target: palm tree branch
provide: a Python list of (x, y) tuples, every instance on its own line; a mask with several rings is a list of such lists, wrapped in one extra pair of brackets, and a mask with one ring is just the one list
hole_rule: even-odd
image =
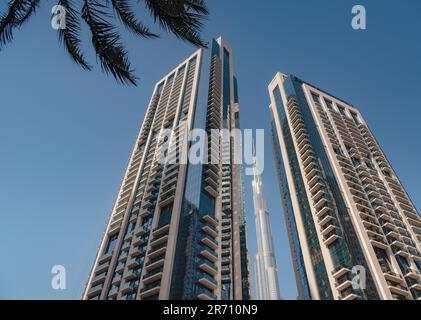
[(139, 21), (138, 21), (127, 0), (111, 0), (112, 6), (117, 15), (124, 25), (126, 27), (135, 34), (142, 37), (151, 38), (156, 38), (159, 36), (153, 33)]
[(66, 50), (69, 54), (73, 61), (80, 65), (83, 69), (90, 70), (92, 67), (87, 63), (81, 50), (80, 45), (81, 41), (79, 37), (80, 31), (80, 23), (78, 14), (76, 10), (73, 6), (72, 0), (59, 0), (58, 5), (65, 7), (65, 28), (61, 29), (61, 27), (58, 32), (60, 42), (63, 44)]
[(9, 5), (8, 12), (5, 14), (0, 16), (0, 49), (9, 42), (13, 41), (13, 29), (14, 29), (23, 25), (36, 10), (39, 5), (39, 0), (15, 0), (9, 1)]
[(82, 10), (82, 17), (88, 25), (92, 35), (92, 41), (96, 54), (100, 61), (102, 70), (113, 75), (119, 82), (126, 84), (130, 83), (136, 86), (136, 78), (133, 74), (133, 70), (130, 69), (130, 63), (127, 56), (127, 52), (121, 43), (119, 35), (115, 30), (115, 27), (105, 19), (110, 16), (107, 12), (107, 7), (96, 0), (84, 0), (84, 4)]
[(147, 7), (156, 21), (168, 32), (174, 33), (177, 37), (200, 47), (207, 47), (207, 43), (202, 40), (200, 35), (203, 25), (202, 21), (206, 19), (208, 14), (207, 8), (203, 0), (144, 0)]

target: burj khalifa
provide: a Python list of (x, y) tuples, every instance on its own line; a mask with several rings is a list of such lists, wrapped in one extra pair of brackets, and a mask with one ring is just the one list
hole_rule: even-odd
[(254, 263), (256, 279), (256, 300), (281, 300), (276, 266), (273, 244), (269, 215), (266, 202), (263, 196), (262, 189), (262, 178), (256, 162), (255, 161), (254, 170), (254, 178), (252, 183), (253, 187), (253, 193), (255, 213), (255, 219), (258, 253), (256, 254)]

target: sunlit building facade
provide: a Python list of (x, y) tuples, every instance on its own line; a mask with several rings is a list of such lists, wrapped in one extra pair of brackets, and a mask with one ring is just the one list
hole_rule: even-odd
[(299, 294), (299, 299), (351, 300), (355, 299), (404, 300), (421, 300), (421, 218), (396, 174), (358, 109), (346, 102), (292, 75), (288, 76), (278, 73), (269, 86), (272, 117), (272, 133), (275, 158)]
[[(245, 217), (242, 169), (241, 165), (233, 165), (231, 159), (236, 146), (233, 142), (223, 144), (211, 138), (211, 130), (239, 128), (239, 106), (236, 80), (234, 76), (232, 49), (220, 38), (211, 42), (210, 49), (200, 49), (179, 65), (156, 84), (115, 203), (83, 295), (83, 299), (153, 300), (178, 299), (202, 299), (206, 300), (227, 299), (250, 299), (248, 255), (245, 234), (246, 225)], [(203, 146), (205, 150), (203, 160), (199, 164), (186, 161), (195, 138), (190, 139), (193, 129), (201, 129), (209, 134)], [(162, 134), (164, 129), (171, 129), (171, 137)], [(216, 164), (210, 160), (215, 158), (227, 160)]]

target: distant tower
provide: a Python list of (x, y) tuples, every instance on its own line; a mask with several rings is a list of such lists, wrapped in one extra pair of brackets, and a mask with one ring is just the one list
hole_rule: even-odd
[(281, 299), (278, 284), (278, 279), (276, 267), (276, 262), (274, 254), (272, 237), (270, 225), (269, 215), (266, 202), (263, 196), (262, 189), (262, 180), (255, 161), (254, 171), (253, 188), (253, 194), (255, 211), (256, 233), (258, 248), (258, 252), (255, 257), (254, 265), (255, 267), (257, 300), (277, 300)]

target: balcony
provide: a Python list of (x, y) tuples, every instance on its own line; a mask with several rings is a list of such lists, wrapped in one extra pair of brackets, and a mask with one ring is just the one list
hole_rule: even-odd
[(199, 259), (199, 268), (208, 273), (208, 274), (213, 276), (217, 274), (218, 272), (218, 271), (215, 265), (211, 262), (206, 259)]
[(162, 255), (152, 258), (146, 263), (145, 268), (145, 269), (149, 271), (163, 266), (165, 261), (165, 254), (162, 254)]
[(308, 157), (308, 158), (304, 160), (303, 165), (303, 167), (307, 167), (307, 165), (308, 165), (312, 162), (316, 160), (313, 156), (312, 156)]
[(157, 237), (165, 233), (169, 233), (168, 232), (170, 228), (170, 224), (166, 224), (166, 225), (159, 226), (152, 231), (152, 235), (155, 237)]
[(334, 242), (338, 239), (339, 239), (339, 236), (335, 234), (331, 234), (333, 235), (330, 235), (324, 238), (324, 244), (328, 247)]
[(135, 246), (139, 246), (144, 244), (147, 243), (147, 239), (148, 239), (147, 237), (143, 235), (144, 236), (138, 236), (133, 239), (132, 244)]
[(213, 197), (216, 198), (219, 196), (219, 191), (213, 187), (209, 185), (207, 185), (204, 189), (205, 191)]
[(330, 225), (323, 229), (322, 230), (321, 232), (322, 236), (325, 236), (333, 232), (336, 228), (334, 225), (330, 224)]
[(399, 274), (392, 271), (388, 268), (384, 267), (382, 267), (382, 271), (386, 280), (395, 282), (399, 283), (403, 283), (404, 281), (403, 277)]
[(95, 273), (97, 274), (102, 273), (108, 270), (109, 266), (110, 266), (110, 262), (108, 260), (107, 262), (99, 265), (95, 268)]
[(395, 293), (404, 296), (408, 298), (410, 297), (410, 293), (407, 288), (397, 283), (391, 282), (392, 281), (387, 281), (388, 287), (392, 294)]
[[(215, 250), (213, 250), (207, 247), (203, 247), (203, 250), (200, 252), (201, 256), (202, 256), (213, 262), (216, 262), (218, 258)], [(224, 250), (227, 251), (227, 255), (228, 253), (229, 255), (230, 251)], [(224, 253), (223, 251), (222, 254)]]
[(331, 212), (332, 209), (328, 206), (326, 206), (322, 208), (316, 213), (318, 214), (316, 214), (319, 219), (329, 212)]
[(328, 205), (328, 199), (324, 196), (320, 199), (316, 199), (317, 201), (318, 202), (314, 204), (315, 209), (319, 212), (321, 210)]
[(139, 269), (131, 269), (124, 273), (123, 277), (126, 281), (129, 280), (133, 280), (140, 277), (140, 273)]
[(141, 236), (148, 233), (149, 231), (149, 225), (143, 225), (141, 226), (140, 226), (134, 230), (134, 235), (137, 236)]
[(130, 242), (124, 242), (121, 248), (122, 251), (129, 251), (131, 245)]
[(419, 292), (421, 292), (421, 281), (419, 280), (409, 280), (408, 283), (409, 288), (411, 291), (415, 291), (415, 290)]
[(213, 249), (217, 249), (218, 245), (218, 242), (214, 239), (207, 235), (206, 236), (205, 234), (201, 240), (202, 244), (203, 243), (209, 247)]
[(108, 298), (113, 299), (117, 298), (119, 290), (118, 286), (115, 286), (111, 288), (108, 294)]
[(168, 234), (163, 234), (157, 238), (154, 238), (150, 243), (151, 246), (154, 247), (155, 247), (159, 245), (167, 242), (169, 237)]
[(217, 298), (215, 294), (211, 290), (204, 288), (200, 288), (197, 293), (197, 298), (200, 300), (216, 300)]
[(104, 254), (103, 255), (99, 257), (98, 262), (100, 264), (101, 264), (107, 261), (111, 260), (112, 256), (113, 256), (113, 252), (108, 253)]
[(350, 272), (351, 271), (348, 267), (344, 265), (341, 265), (337, 267), (332, 271), (332, 275), (334, 279), (337, 279)]
[(405, 245), (401, 240), (397, 239), (393, 240), (392, 240), (390, 244), (395, 247), (400, 248), (404, 248), (405, 250)]
[(163, 267), (160, 267), (160, 268), (149, 271), (143, 276), (143, 283), (146, 285), (156, 282), (162, 278), (163, 272)]
[(308, 157), (312, 155), (313, 153), (313, 152), (310, 148), (304, 152), (301, 156), (301, 159), (304, 160)]
[(206, 215), (202, 217), (202, 221), (203, 220), (212, 225), (215, 227), (219, 226), (218, 225), (218, 223), (217, 219), (208, 215)]
[(376, 247), (381, 249), (385, 250), (389, 247), (386, 241), (381, 237), (374, 237), (370, 239), (371, 244)]
[(315, 176), (320, 174), (320, 171), (316, 168), (315, 168), (309, 172), (306, 176), (306, 177), (308, 181), (312, 180), (313, 176), (314, 178)]
[(346, 290), (339, 295), (339, 299), (342, 300), (347, 301), (354, 300), (360, 297), (355, 293), (353, 292), (352, 288), (350, 288)]
[(211, 290), (215, 290), (218, 286), (218, 284), (214, 277), (207, 275), (209, 274), (203, 273), (199, 276), (199, 278), (198, 282), (202, 285)]
[(115, 285), (119, 285), (121, 282), (122, 278), (121, 274), (117, 273), (115, 273), (114, 277), (113, 275), (112, 284)]
[(148, 256), (149, 258), (153, 258), (163, 254), (165, 253), (167, 248), (167, 244), (165, 243), (164, 243), (160, 245), (152, 248), (148, 251)]
[(409, 253), (406, 249), (397, 247), (392, 247), (392, 250), (395, 255), (399, 255), (404, 257), (407, 258), (411, 255)]
[(154, 295), (158, 294), (160, 291), (160, 286), (161, 282), (159, 279), (158, 281), (151, 283), (147, 285), (142, 288), (140, 294), (141, 298), (147, 298)]
[(124, 263), (119, 263), (116, 268), (115, 271), (117, 273), (121, 273), (123, 272), (125, 267)]
[(352, 280), (349, 274), (347, 274), (337, 279), (336, 283), (335, 281), (335, 286), (337, 290), (341, 292), (342, 291), (352, 286)]
[(146, 247), (134, 247), (130, 253), (130, 256), (134, 258), (135, 257), (141, 256), (145, 255), (146, 251)]
[(398, 239), (400, 238), (400, 234), (394, 230), (391, 230), (387, 232), (386, 235), (389, 238), (394, 238)]
[(143, 264), (144, 259), (142, 258), (132, 258), (134, 259), (130, 259), (127, 263), (127, 267), (131, 269), (133, 269), (141, 267)]
[(207, 234), (214, 238), (216, 238), (218, 235), (217, 229), (214, 227), (208, 226), (210, 225), (206, 225), (202, 227), (202, 231), (203, 231)]
[(102, 273), (94, 277), (91, 282), (91, 285), (95, 286), (99, 284), (103, 284), (105, 280), (106, 276), (106, 272)]
[(128, 282), (125, 282), (121, 288), (121, 293), (124, 294), (125, 294), (137, 291), (138, 287), (138, 285), (134, 283)]
[(334, 218), (332, 216), (329, 212), (328, 213), (324, 215), (319, 218), (319, 225), (323, 228), (327, 226), (329, 224), (333, 223)]
[(88, 291), (87, 296), (88, 294), (88, 298), (89, 297), (95, 296), (101, 293), (103, 288), (103, 284), (99, 284), (99, 285), (91, 287)]
[(403, 213), (409, 218), (414, 220), (418, 220), (419, 218), (418, 214), (415, 213), (411, 211), (405, 210), (403, 210)]

